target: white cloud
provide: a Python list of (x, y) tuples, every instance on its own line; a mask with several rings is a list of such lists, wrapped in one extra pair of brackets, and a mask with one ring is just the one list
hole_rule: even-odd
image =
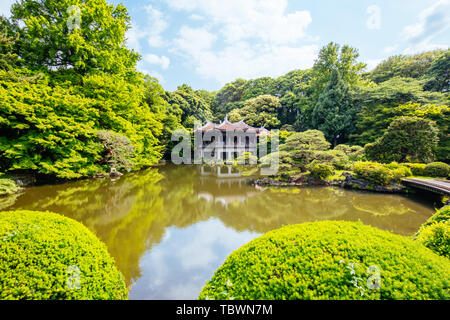
[(165, 56), (160, 56), (162, 57), (152, 54), (148, 54), (143, 57), (144, 62), (147, 62), (148, 64), (157, 65), (161, 67), (162, 69), (166, 69), (168, 68), (170, 64), (170, 60), (169, 58)]
[(294, 69), (298, 69), (311, 67), (319, 49), (316, 45), (297, 47), (282, 46), (276, 47), (255, 47), (250, 45), (246, 42), (239, 42), (234, 45), (226, 47), (223, 51), (218, 52), (210, 51), (205, 52), (200, 55), (192, 57), (196, 62), (196, 72), (205, 78), (217, 80), (219, 83), (224, 84), (237, 78), (243, 78), (247, 79), (265, 76), (270, 76), (275, 77), (280, 76)]
[(214, 25), (220, 27), (220, 31), (228, 42), (232, 42), (241, 40), (254, 38), (278, 44), (294, 43), (305, 36), (305, 30), (312, 21), (309, 11), (297, 11), (293, 13), (286, 14), (287, 4), (287, 0), (281, 0), (277, 1), (269, 0), (229, 0), (225, 1), (219, 0), (166, 0), (167, 4), (172, 8), (179, 10), (190, 11), (198, 11), (210, 21)]
[(133, 24), (126, 34), (127, 41), (127, 45), (138, 52), (142, 52), (141, 40), (145, 39), (149, 46), (157, 48), (163, 47), (167, 44), (162, 34), (168, 27), (169, 25), (165, 18), (163, 13), (160, 10), (156, 9), (150, 5), (144, 6), (144, 9), (147, 14), (147, 21), (144, 27)]
[(16, 0), (1, 0), (0, 5), (0, 15), (7, 17), (11, 16), (10, 15), (10, 9), (12, 5), (12, 4), (16, 2)]
[(405, 53), (414, 53), (448, 47), (448, 44), (439, 44), (431, 42), (436, 38), (436, 36), (446, 31), (450, 28), (450, 0), (438, 0), (435, 4), (421, 12), (418, 17), (418, 22), (414, 24), (405, 27), (402, 33), (402, 37), (409, 43), (409, 47), (405, 49)]
[(165, 45), (165, 42), (161, 34), (168, 28), (168, 24), (164, 18), (163, 14), (160, 10), (156, 9), (149, 4), (145, 9), (148, 15), (148, 44), (153, 47), (161, 47)]
[(140, 29), (137, 25), (133, 24), (132, 24), (130, 29), (126, 31), (126, 42), (128, 47), (135, 50), (137, 52), (142, 52), (142, 49), (140, 43), (140, 39), (146, 37), (147, 33)]
[(367, 8), (367, 10), (368, 18), (366, 24), (368, 29), (371, 30), (380, 30), (381, 28), (381, 8), (376, 5), (372, 5)]
[(217, 80), (221, 85), (238, 77), (249, 78), (264, 76), (279, 76), (293, 69), (311, 67), (319, 49), (317, 45), (300, 45), (299, 41), (305, 39), (312, 41), (306, 34), (306, 29), (312, 20), (309, 11), (298, 11), (291, 13), (287, 13), (287, 0), (274, 1), (268, 0), (230, 0), (226, 1), (212, 0), (166, 0), (169, 7), (205, 17), (208, 23), (200, 27), (183, 26), (174, 42), (173, 51), (185, 57), (194, 68), (196, 72), (204, 78)]
[(204, 17), (200, 15), (196, 14), (193, 14), (189, 16), (189, 19), (196, 21), (200, 21), (204, 20)]

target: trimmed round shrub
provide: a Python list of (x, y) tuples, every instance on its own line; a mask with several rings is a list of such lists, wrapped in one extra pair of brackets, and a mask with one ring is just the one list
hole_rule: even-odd
[(416, 236), (416, 240), (435, 252), (440, 255), (450, 258), (450, 206), (447, 206), (439, 210), (425, 223), (423, 225), (419, 231)]
[(336, 222), (326, 221), (288, 226), (268, 233), (250, 242), (231, 254), (200, 293), (199, 299), (252, 299), (259, 300), (310, 299), (356, 300), (361, 299), (450, 299), (448, 288), (450, 284), (449, 272), (450, 261), (437, 255), (417, 242), (410, 239), (355, 222)]
[(46, 212), (22, 211), (0, 212), (0, 299), (55, 300), (127, 299), (128, 295), (123, 275), (116, 269), (114, 260), (109, 254), (106, 247), (97, 237), (81, 224), (73, 220), (54, 213)]
[(445, 163), (439, 162), (435, 162), (427, 165), (424, 171), (424, 175), (431, 177), (441, 177), (445, 178), (449, 176), (450, 172), (450, 166)]
[(428, 248), (440, 255), (445, 257), (450, 258), (450, 221), (444, 221), (440, 222), (435, 222), (429, 225), (424, 227), (420, 230), (416, 239), (418, 241)]
[(352, 170), (356, 175), (356, 178), (365, 180), (376, 184), (383, 185), (387, 185), (393, 181), (394, 177), (392, 171), (383, 165), (379, 163), (373, 162), (358, 162), (353, 165)]

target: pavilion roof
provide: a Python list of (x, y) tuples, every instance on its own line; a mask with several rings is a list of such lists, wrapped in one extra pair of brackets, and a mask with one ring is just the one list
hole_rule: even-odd
[(226, 131), (242, 130), (245, 132), (254, 132), (258, 135), (270, 135), (270, 131), (266, 129), (263, 127), (259, 128), (253, 127), (245, 123), (244, 120), (234, 123), (230, 122), (226, 116), (223, 122), (219, 124), (213, 123), (208, 121), (204, 126), (196, 130), (204, 132), (213, 130)]

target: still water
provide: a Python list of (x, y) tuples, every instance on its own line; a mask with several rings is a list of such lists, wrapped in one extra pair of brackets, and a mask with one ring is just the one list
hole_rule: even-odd
[(196, 299), (204, 284), (232, 251), (262, 234), (285, 225), (324, 220), (358, 221), (402, 235), (412, 236), (418, 229), (434, 212), (433, 202), (401, 196), (358, 192), (328, 187), (263, 189), (248, 185), (246, 178), (217, 175), (214, 170), (206, 172), (198, 167), (184, 166), (166, 166), (124, 176), (118, 180), (103, 179), (72, 182), (59, 185), (31, 187), (19, 195), (0, 200), (0, 210), (14, 210), (21, 209), (53, 211), (82, 222), (105, 243), (130, 287), (130, 299)]

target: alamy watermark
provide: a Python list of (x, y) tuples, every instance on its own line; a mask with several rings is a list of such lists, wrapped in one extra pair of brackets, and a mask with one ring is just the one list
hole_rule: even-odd
[[(367, 291), (371, 291), (380, 290), (382, 282), (381, 281), (381, 271), (380, 267), (376, 265), (372, 265), (368, 267), (366, 272), (367, 276), (366, 282), (363, 278), (356, 276), (356, 267), (359, 263), (349, 263), (345, 266), (349, 271), (352, 278), (350, 283), (360, 291), (361, 296), (365, 295)], [(343, 260), (340, 260), (340, 264), (344, 264), (347, 263)]]
[(68, 276), (66, 280), (66, 285), (69, 290), (79, 290), (81, 287), (81, 272), (78, 266), (76, 265), (72, 265), (67, 268), (66, 272)]

